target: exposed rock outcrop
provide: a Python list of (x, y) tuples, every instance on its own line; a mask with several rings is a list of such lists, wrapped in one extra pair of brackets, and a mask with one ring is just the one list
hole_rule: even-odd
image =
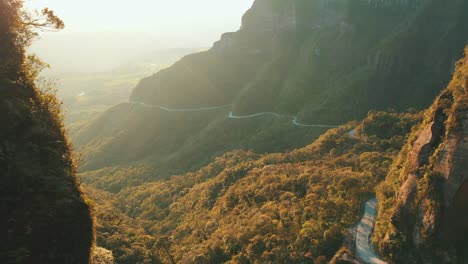
[(382, 253), (395, 263), (401, 263), (404, 259), (406, 263), (467, 263), (466, 247), (468, 242), (468, 191), (468, 174), (467, 170), (468, 158), (468, 91), (467, 87), (468, 73), (468, 62), (465, 58), (459, 62), (453, 80), (437, 99), (431, 108), (427, 111), (425, 121), (418, 130), (413, 133), (412, 139), (403, 151), (386, 180), (380, 187), (380, 199), (384, 201), (381, 205), (376, 233), (376, 240)]

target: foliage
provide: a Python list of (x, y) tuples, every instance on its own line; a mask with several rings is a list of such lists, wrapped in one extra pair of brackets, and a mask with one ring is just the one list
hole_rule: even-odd
[(23, 9), (23, 0), (2, 0), (0, 3), (0, 30), (2, 33), (2, 41), (0, 44), (0, 56), (2, 59), (2, 64), (0, 67), (0, 75), (4, 76), (6, 75), (11, 76), (24, 69), (25, 57), (25, 48), (29, 46), (36, 35), (37, 37), (37, 30), (58, 30), (64, 28), (64, 23), (56, 16), (52, 10), (46, 8), (40, 12), (31, 13)]
[(114, 258), (111, 251), (101, 247), (95, 247), (92, 253), (92, 258), (91, 263), (94, 264), (114, 264)]
[[(362, 201), (383, 178), (383, 174), (401, 147), (406, 134), (419, 119), (417, 115), (379, 112), (372, 112), (360, 125), (352, 123), (326, 133), (309, 146), (289, 152), (262, 155), (244, 151), (235, 151), (216, 158), (214, 162), (196, 172), (178, 176), (173, 176), (166, 180), (126, 187), (114, 194), (108, 193), (109, 197), (97, 199), (104, 202), (106, 206), (132, 219), (134, 225), (142, 228), (146, 234), (156, 238), (157, 243), (146, 246), (165, 263), (278, 263), (290, 262), (295, 263), (327, 263), (341, 246), (348, 227), (352, 226), (359, 218)], [(388, 125), (403, 128), (391, 138), (386, 137), (386, 126), (367, 135), (365, 127), (384, 122)], [(113, 222), (100, 215), (98, 219), (101, 224)], [(351, 137), (348, 132), (356, 127), (358, 137)], [(98, 227), (98, 237), (108, 233), (102, 227)], [(148, 235), (141, 233), (134, 240), (139, 240)], [(116, 252), (110, 244), (104, 245), (108, 248)]]
[[(132, 219), (118, 210), (119, 209), (113, 207), (113, 198), (111, 194), (85, 185), (86, 194), (95, 201), (95, 212), (96, 244), (100, 247), (112, 250), (103, 255), (108, 256), (110, 253), (115, 263), (131, 263), (154, 264), (161, 263), (158, 257), (154, 252), (153, 246), (156, 242), (155, 238), (149, 235)], [(105, 259), (109, 259), (107, 256)]]

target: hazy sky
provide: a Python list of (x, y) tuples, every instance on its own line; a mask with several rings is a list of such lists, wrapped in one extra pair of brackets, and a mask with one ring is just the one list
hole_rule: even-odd
[(57, 13), (66, 23), (66, 32), (137, 32), (148, 33), (158, 36), (179, 36), (187, 34), (200, 33), (204, 35), (232, 31), (239, 28), (242, 14), (252, 5), (253, 0), (27, 0), (27, 6), (35, 8), (49, 7)]
[(148, 53), (167, 48), (209, 48), (224, 32), (235, 31), (240, 27), (242, 15), (250, 8), (254, 0), (26, 0), (26, 7), (37, 9), (48, 7), (53, 10), (66, 24), (65, 30), (53, 33), (42, 33), (40, 39), (34, 42), (30, 50), (52, 65), (53, 69), (60, 71), (94, 71), (112, 68), (132, 60), (143, 57)]

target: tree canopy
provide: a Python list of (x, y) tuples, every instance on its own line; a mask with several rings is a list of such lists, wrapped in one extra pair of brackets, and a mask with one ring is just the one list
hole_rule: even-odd
[(0, 0), (0, 62), (0, 76), (6, 77), (13, 80), (28, 68), (23, 65), (27, 62), (32, 62), (32, 64), (40, 64), (36, 57), (26, 55), (25, 48), (29, 46), (34, 38), (38, 36), (38, 31), (42, 31), (59, 30), (64, 28), (64, 22), (59, 18), (55, 14), (52, 10), (45, 8), (40, 11), (29, 11), (24, 8), (24, 1), (20, 0)]

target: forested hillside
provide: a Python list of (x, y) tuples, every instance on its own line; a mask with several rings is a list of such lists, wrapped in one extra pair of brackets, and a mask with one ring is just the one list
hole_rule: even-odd
[(11, 0), (0, 0), (0, 181), (0, 263), (36, 264), (62, 263), (69, 264), (73, 263), (80, 264), (89, 263), (93, 236), (93, 225), (89, 207), (84, 198), (75, 178), (76, 168), (68, 139), (65, 135), (60, 113), (60, 104), (49, 91), (40, 90), (34, 83), (36, 77), (43, 64), (33, 56), (26, 56), (25, 49), (36, 35), (34, 30), (38, 28), (54, 29), (63, 27), (63, 22), (55, 16), (53, 12), (47, 9), (37, 15), (33, 15), (23, 10), (23, 1)]
[[(117, 194), (96, 189), (90, 185), (85, 185), (90, 195), (99, 202), (97, 230), (98, 245), (112, 249), (119, 263), (132, 263), (136, 259), (150, 263), (158, 263), (153, 259), (159, 259), (164, 263), (229, 263), (311, 263), (325, 263), (332, 258), (341, 245), (351, 226), (355, 224), (360, 216), (362, 202), (372, 195), (375, 186), (384, 179), (388, 168), (396, 156), (412, 127), (420, 121), (419, 115), (378, 112), (373, 112), (361, 123), (351, 123), (326, 133), (315, 142), (305, 147), (289, 152), (263, 155), (252, 152), (236, 151), (224, 154), (197, 172), (174, 176), (169, 179), (125, 188)], [(122, 171), (117, 181), (131, 175), (131, 171)], [(107, 189), (97, 180), (95, 185)], [(95, 181), (83, 176), (85, 182)]]
[[(339, 125), (354, 119), (362, 119), (370, 109), (382, 110), (393, 109), (399, 111), (411, 108), (422, 109), (428, 106), (450, 78), (454, 63), (460, 56), (468, 35), (468, 0), (387, 1), (299, 0), (287, 1), (257, 0), (243, 18), (240, 31), (227, 33), (208, 51), (189, 55), (170, 67), (142, 80), (133, 91), (130, 102), (113, 107), (90, 123), (74, 128), (72, 135), (78, 150), (84, 154), (82, 172), (95, 175), (97, 180), (109, 183), (104, 179), (118, 177), (119, 171), (133, 171), (134, 179), (122, 181), (115, 186), (115, 192), (124, 185), (144, 182), (196, 170), (210, 162), (214, 157), (235, 149), (252, 150), (259, 153), (289, 150), (306, 145), (325, 132), (327, 128), (297, 126), (291, 120), (313, 125)], [(229, 119), (230, 112), (239, 116), (270, 112), (280, 115), (266, 114), (246, 119)], [(166, 109), (190, 109), (194, 111), (171, 112)], [(196, 110), (220, 106), (226, 107), (203, 111)]]

